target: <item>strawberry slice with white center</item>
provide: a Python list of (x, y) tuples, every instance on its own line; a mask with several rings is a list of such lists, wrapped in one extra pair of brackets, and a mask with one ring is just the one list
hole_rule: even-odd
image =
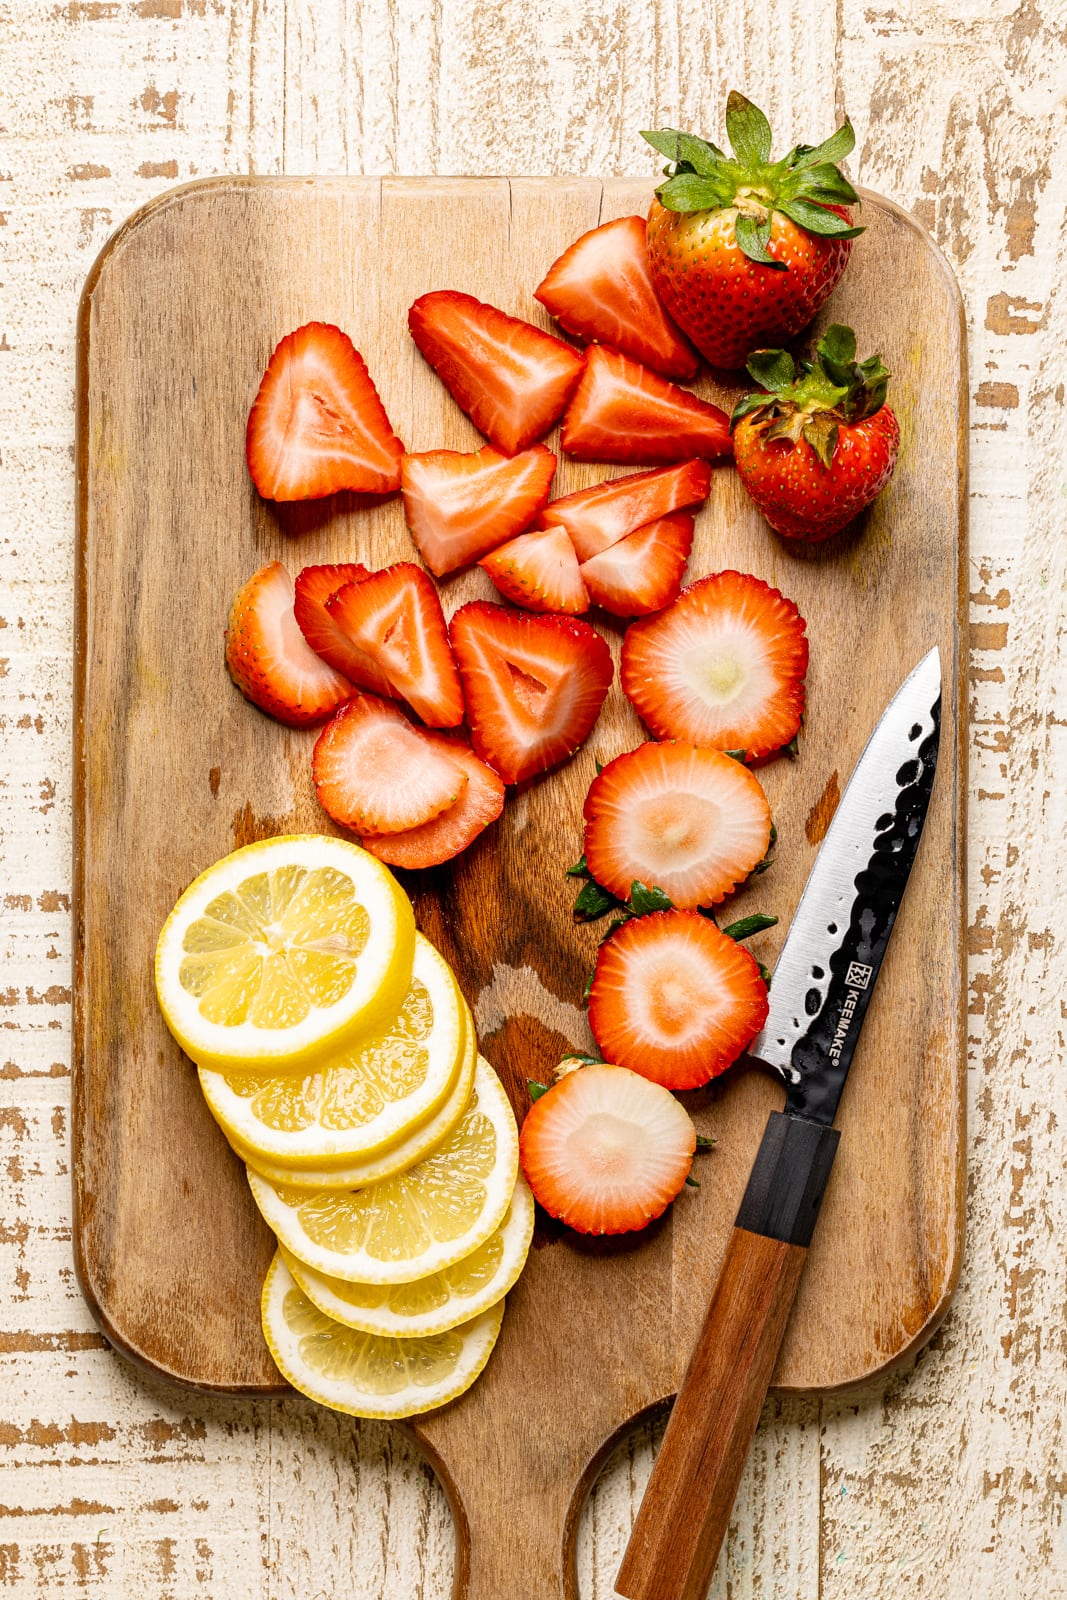
[(461, 762), (442, 752), (390, 702), (358, 694), (341, 707), (320, 734), (313, 751), (312, 772), (318, 800), (334, 821), (361, 834), (395, 833), (423, 826), (458, 803), (468, 786), (468, 776)]
[(672, 1094), (621, 1066), (592, 1064), (568, 1073), (533, 1103), (520, 1132), (520, 1161), (534, 1197), (550, 1215), (586, 1234), (614, 1234), (641, 1229), (661, 1214), (681, 1190), (689, 1174), (696, 1145), (695, 1129), (689, 1116)]
[(640, 215), (615, 219), (584, 234), (555, 261), (534, 294), (568, 332), (584, 341), (610, 345), (667, 377), (691, 381), (698, 369), (698, 356), (662, 306), (653, 284), (646, 243), (646, 222)]
[(391, 692), (403, 698), (423, 721), (432, 726), (453, 727), (463, 721), (464, 709), (462, 693), (438, 593), (431, 578), (413, 563), (398, 563), (341, 588), (327, 603), (328, 614), (354, 645), (372, 659), (392, 686)]
[(477, 757), (466, 742), (456, 737), (426, 732), (422, 737), (467, 775), (468, 785), (455, 803), (433, 820), (410, 830), (384, 835), (364, 835), (363, 846), (388, 865), (415, 870), (441, 865), (468, 848), (503, 811), (506, 787), (498, 774)]
[(563, 525), (568, 532), (580, 562), (586, 562), (641, 527), (668, 514), (703, 503), (710, 491), (712, 471), (706, 461), (694, 459), (674, 466), (650, 470), (607, 481), (549, 502), (539, 517), (541, 526)]
[(661, 612), (630, 625), (622, 644), (621, 685), (640, 717), (658, 739), (679, 739), (707, 748), (744, 751), (749, 759), (757, 759), (788, 744), (798, 731), (805, 701), (804, 678), (808, 663), (807, 628), (794, 603), (757, 577), (728, 570), (697, 581)]
[(681, 461), (691, 457), (713, 459), (732, 455), (729, 421), (724, 412), (618, 352), (593, 345), (587, 350), (585, 369), (563, 420), (561, 442), (563, 450), (577, 460), (645, 464)]
[(670, 910), (637, 917), (623, 924), (600, 948), (589, 997), (589, 1023), (603, 1055), (672, 1090), (694, 1089), (728, 1069), (761, 1029), (768, 1013), (767, 990), (753, 957), (696, 910)]
[(359, 582), (369, 575), (368, 569), (358, 562), (307, 566), (298, 574), (295, 585), (294, 614), (306, 641), (321, 659), (356, 685), (377, 695), (393, 696), (395, 691), (377, 664), (351, 641), (326, 610), (327, 603), (344, 585)]
[(582, 371), (582, 356), (560, 340), (529, 323), (458, 291), (446, 290), (422, 295), (409, 310), (409, 328), (417, 346), (464, 412), (495, 447), (510, 456), (524, 450), (553, 426), (564, 410)]
[(381, 494), (397, 490), (403, 445), (395, 435), (365, 363), (349, 337), (334, 325), (312, 321), (284, 337), (274, 350), (249, 415), (246, 433), (246, 456), (252, 479), (263, 498), (285, 501), (319, 498), (344, 490)]
[(527, 533), (506, 543), (481, 560), (479, 564), (488, 574), (499, 591), (515, 604), (533, 611), (573, 614), (588, 610), (590, 601), (573, 547), (563, 527)]
[(606, 642), (590, 625), (571, 617), (525, 613), (477, 600), (458, 609), (450, 625), (450, 636), (463, 687), (474, 750), (511, 785), (555, 766), (573, 754), (593, 728), (613, 677), (613, 662)]
[(547, 502), (557, 457), (542, 444), (537, 444), (510, 459), (488, 444), (474, 454), (443, 450), (405, 455), (401, 464), (401, 489), (408, 528), (428, 567), (439, 577), (469, 564), (529, 527)]
[(645, 615), (662, 608), (678, 597), (693, 541), (695, 519), (691, 514), (682, 512), (661, 518), (644, 526), (582, 564), (579, 572), (593, 602), (615, 615), (626, 617)]
[(225, 658), (230, 677), (247, 698), (274, 718), (293, 726), (307, 726), (323, 720), (352, 695), (354, 684), (323, 661), (308, 645), (294, 617), (294, 582), (283, 564), (275, 560), (256, 572), (239, 590), (232, 603), (226, 635)]
[(584, 804), (586, 861), (594, 879), (622, 901), (628, 898), (634, 881), (661, 888), (679, 909), (714, 905), (742, 883), (768, 852), (772, 816), (759, 780), (733, 757), (683, 743), (647, 743), (607, 763), (592, 782)]

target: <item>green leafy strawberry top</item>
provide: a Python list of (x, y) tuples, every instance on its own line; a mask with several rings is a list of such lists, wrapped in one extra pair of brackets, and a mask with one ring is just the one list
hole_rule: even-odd
[(668, 180), (655, 191), (665, 209), (685, 213), (736, 207), (735, 233), (738, 246), (751, 261), (779, 270), (787, 268), (768, 253), (772, 213), (777, 210), (809, 234), (851, 239), (863, 231), (826, 207), (858, 203), (858, 194), (836, 165), (854, 149), (854, 133), (848, 121), (819, 146), (797, 145), (779, 161), (771, 162), (772, 132), (765, 114), (738, 91), (730, 91), (725, 118), (732, 157), (704, 139), (676, 130), (644, 131), (641, 136), (673, 164), (665, 170)]
[(805, 438), (827, 468), (831, 465), (841, 424), (854, 425), (874, 415), (885, 404), (890, 374), (878, 353), (857, 364), (855, 334), (851, 328), (836, 324), (829, 326), (817, 344), (815, 359), (799, 361), (800, 376), (793, 358), (786, 350), (756, 350), (747, 359), (747, 370), (764, 392), (749, 394), (737, 402), (731, 417), (731, 432), (743, 417), (751, 417), (767, 442), (779, 439), (793, 443)]

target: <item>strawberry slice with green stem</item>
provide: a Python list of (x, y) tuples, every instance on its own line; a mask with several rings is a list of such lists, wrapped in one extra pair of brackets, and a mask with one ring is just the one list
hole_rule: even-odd
[(240, 588), (232, 602), (226, 635), (225, 658), (230, 677), (247, 698), (272, 717), (292, 726), (309, 726), (323, 720), (354, 693), (354, 684), (319, 657), (305, 640), (294, 614), (294, 583), (284, 564), (272, 561), (259, 570)]
[(399, 834), (433, 821), (460, 801), (470, 781), (463, 763), (412, 725), (395, 704), (366, 695), (356, 695), (338, 710), (317, 739), (312, 756), (312, 774), (318, 800), (334, 821), (361, 834)]
[(723, 411), (618, 352), (592, 345), (586, 353), (585, 368), (563, 420), (560, 442), (565, 453), (578, 460), (639, 465), (682, 461), (694, 457), (709, 459), (728, 457), (732, 452), (728, 418)]
[(439, 578), (471, 563), (530, 527), (546, 504), (557, 457), (542, 444), (538, 444), (510, 458), (488, 445), (473, 454), (442, 450), (404, 455), (401, 465), (401, 490), (408, 527), (428, 568)]
[(464, 717), (463, 697), (440, 601), (431, 577), (412, 563), (398, 563), (341, 588), (327, 603), (328, 614), (355, 646), (372, 659), (392, 686), (392, 692), (405, 700), (423, 721), (432, 726), (449, 727), (458, 725)]
[(700, 505), (710, 493), (712, 471), (706, 460), (692, 459), (681, 463), (613, 479), (553, 500), (544, 507), (539, 520), (542, 526), (564, 526), (581, 563), (587, 562), (636, 530), (673, 512)]

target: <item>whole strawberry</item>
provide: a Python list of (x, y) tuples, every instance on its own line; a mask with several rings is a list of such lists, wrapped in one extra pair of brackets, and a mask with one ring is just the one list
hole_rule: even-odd
[(648, 253), (656, 290), (668, 312), (714, 366), (739, 368), (754, 347), (785, 342), (814, 318), (845, 269), (854, 237), (864, 230), (852, 226), (846, 206), (859, 198), (836, 164), (852, 151), (855, 135), (847, 122), (819, 147), (798, 145), (779, 161), (771, 162), (772, 133), (765, 114), (735, 90), (728, 97), (725, 121), (733, 157), (696, 136), (670, 130), (643, 133), (643, 137), (671, 161), (667, 181), (657, 189), (647, 222)]
[(889, 375), (878, 354), (856, 364), (856, 340), (851, 328), (832, 324), (819, 341), (814, 361), (801, 361), (799, 378), (792, 356), (783, 350), (754, 351), (746, 366), (764, 391), (740, 399), (732, 415), (736, 466), (745, 488), (772, 528), (784, 537), (812, 541), (825, 539), (845, 526), (881, 492), (892, 474), (900, 442), (896, 416), (885, 402)]

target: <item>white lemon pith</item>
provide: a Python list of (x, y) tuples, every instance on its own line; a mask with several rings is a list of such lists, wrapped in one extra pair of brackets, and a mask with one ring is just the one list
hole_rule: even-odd
[(465, 1007), (447, 963), (421, 934), (416, 934), (412, 981), (398, 1013), (379, 1030), (357, 1036), (324, 1062), (302, 1072), (289, 1070), (263, 1074), (200, 1069), (201, 1088), (211, 1110), (224, 1132), (251, 1156), (298, 1167), (355, 1162), (376, 1155), (433, 1115), (448, 1097), (459, 1076), (466, 1045)]
[(518, 1136), (511, 1104), (489, 1064), (479, 1059), (471, 1098), (453, 1133), (417, 1165), (364, 1189), (352, 1191), (310, 1191), (272, 1185), (249, 1169), (248, 1177), (257, 1206), (288, 1252), (326, 1276), (373, 1284), (403, 1284), (436, 1272), (470, 1254), (498, 1228), (512, 1198), (518, 1171)]
[(409, 987), (414, 953), (414, 918), (410, 903), (387, 869), (357, 845), (326, 835), (289, 835), (256, 842), (218, 861), (185, 890), (165, 923), (157, 945), (155, 970), (157, 994), (167, 1025), (181, 1046), (198, 1064), (226, 1071), (298, 1067), (339, 1048), (347, 1035), (395, 1015)]
[(422, 1336), (443, 1332), (468, 1320), (502, 1299), (518, 1278), (528, 1254), (534, 1226), (534, 1205), (530, 1190), (520, 1174), (505, 1221), (485, 1243), (452, 1266), (408, 1284), (375, 1286), (328, 1278), (298, 1261), (281, 1247), (281, 1254), (298, 1286), (318, 1309), (336, 1321), (366, 1333), (400, 1336)]
[(323, 1189), (351, 1190), (368, 1186), (413, 1166), (444, 1140), (458, 1122), (470, 1098), (478, 1056), (473, 1020), (464, 1004), (463, 1012), (465, 1027), (464, 1048), (458, 1075), (445, 1100), (435, 1112), (377, 1154), (338, 1166), (307, 1168), (270, 1161), (246, 1147), (232, 1134), (226, 1134), (233, 1148), (250, 1169), (269, 1182), (278, 1186), (312, 1190)]
[(299, 1289), (279, 1254), (268, 1271), (262, 1297), (263, 1334), (278, 1369), (295, 1389), (325, 1406), (357, 1416), (384, 1419), (411, 1416), (447, 1403), (467, 1390), (485, 1366), (499, 1333), (505, 1303), (501, 1300), (471, 1320), (447, 1331), (418, 1338), (375, 1335), (351, 1329), (325, 1316)]

